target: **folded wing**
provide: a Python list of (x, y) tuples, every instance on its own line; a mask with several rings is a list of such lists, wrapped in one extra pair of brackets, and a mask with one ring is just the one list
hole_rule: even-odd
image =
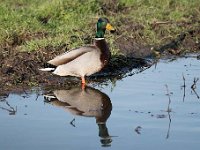
[(47, 62), (50, 64), (55, 65), (53, 66), (58, 66), (64, 64), (65, 64), (75, 59), (88, 52), (95, 50), (98, 47), (92, 46), (84, 46), (86, 47), (77, 48), (79, 49), (74, 49), (58, 56), (53, 59)]

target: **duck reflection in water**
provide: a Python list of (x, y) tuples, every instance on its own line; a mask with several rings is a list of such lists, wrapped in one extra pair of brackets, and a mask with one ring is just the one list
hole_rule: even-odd
[(55, 106), (58, 106), (63, 108), (73, 114), (76, 115), (88, 117), (94, 117), (96, 118), (96, 122), (99, 128), (99, 135), (102, 146), (110, 146), (112, 141), (111, 136), (109, 136), (108, 130), (106, 126), (106, 122), (110, 115), (111, 114), (112, 106), (110, 99), (106, 94), (94, 88), (86, 86), (84, 90), (79, 87), (70, 87), (69, 89), (63, 90), (54, 90), (53, 93), (53, 97), (52, 95), (48, 95), (44, 96), (45, 100), (45, 102), (47, 102)]

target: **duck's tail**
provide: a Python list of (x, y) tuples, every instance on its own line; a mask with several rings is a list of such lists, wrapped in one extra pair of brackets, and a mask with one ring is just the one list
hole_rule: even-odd
[(50, 103), (51, 102), (55, 100), (57, 100), (57, 98), (53, 95), (43, 95), (44, 97), (44, 102)]
[(56, 69), (54, 68), (41, 68), (38, 70), (45, 71), (50, 72), (48, 71), (52, 72)]
[(44, 68), (43, 68), (38, 69), (42, 71), (53, 72), (56, 68), (56, 66), (46, 63), (44, 64)]

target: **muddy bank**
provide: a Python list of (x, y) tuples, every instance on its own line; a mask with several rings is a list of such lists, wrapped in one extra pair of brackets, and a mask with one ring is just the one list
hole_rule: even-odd
[[(142, 25), (135, 23), (130, 22), (131, 25), (127, 25), (127, 29), (126, 27), (117, 34), (120, 34), (129, 28), (132, 28), (131, 33), (136, 33), (131, 36), (133, 37), (121, 36), (116, 39), (115, 43), (120, 50), (120, 52), (126, 56), (137, 58), (151, 58), (167, 56), (172, 55), (179, 56), (183, 56), (188, 53), (193, 53), (200, 52), (200, 27), (198, 27), (181, 32), (177, 37), (173, 37), (171, 40), (167, 39), (162, 42), (161, 44), (157, 45), (156, 44), (152, 45), (147, 44), (146, 39), (142, 38), (142, 33), (144, 29)], [(162, 56), (159, 55), (161, 54)]]
[[(14, 53), (10, 52), (10, 53), (5, 55), (1, 54), (1, 69), (0, 77), (1, 75), (0, 82), (0, 91), (18, 90), (18, 87), (23, 87), (22, 90), (32, 86), (43, 85), (48, 86), (55, 85), (64, 86), (71, 85), (69, 86), (80, 84), (80, 79), (75, 77), (61, 77), (53, 75), (49, 72), (43, 72), (38, 69), (42, 68), (47, 61), (59, 53), (53, 48), (47, 48), (36, 52), (29, 53), (25, 52), (18, 52)], [(106, 82), (118, 79), (123, 78), (125, 74), (135, 68), (141, 69), (149, 66), (148, 62), (142, 59), (137, 59), (129, 57), (126, 57), (122, 55), (116, 55), (118, 56), (113, 56), (109, 63), (107, 67), (102, 70), (102, 71), (87, 78), (89, 82), (104, 82), (106, 85)]]
[[(111, 60), (108, 66), (100, 72), (90, 77), (88, 77), (90, 82), (105, 83), (109, 81), (110, 82), (120, 79), (126, 76), (127, 73), (137, 68), (138, 72), (144, 69), (149, 67), (160, 57), (173, 55), (178, 56), (182, 56), (189, 52), (200, 52), (200, 28), (183, 32), (178, 36), (172, 40), (164, 44), (159, 46), (151, 45), (145, 45), (143, 41), (136, 38), (129, 38), (121, 36), (120, 38), (116, 39), (115, 44), (120, 51), (120, 55), (114, 55)], [(13, 39), (19, 42), (14, 44), (3, 46), (0, 55), (0, 91), (7, 91), (12, 90), (19, 86), (28, 87), (39, 85), (67, 85), (80, 84), (80, 79), (72, 77), (59, 77), (47, 72), (42, 72), (37, 69), (43, 67), (46, 62), (54, 57), (59, 54), (64, 52), (68, 50), (66, 43), (57, 47), (53, 47), (49, 46), (42, 48), (37, 51), (31, 52), (18, 52), (15, 48), (17, 44), (20, 44), (20, 40)], [(133, 32), (137, 32), (137, 30), (143, 30), (142, 26), (137, 25), (133, 28), (132, 26)], [(148, 59), (151, 58), (151, 61)]]

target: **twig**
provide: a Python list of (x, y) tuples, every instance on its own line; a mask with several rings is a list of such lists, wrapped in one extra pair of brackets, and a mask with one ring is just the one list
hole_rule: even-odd
[(35, 101), (37, 101), (40, 95), (39, 92), (36, 97)]
[(192, 89), (195, 94), (196, 95), (199, 100), (200, 98), (200, 97), (196, 91), (195, 89)]
[(157, 68), (158, 60), (159, 59), (157, 59), (154, 64), (155, 64), (155, 70)]
[(75, 118), (73, 118), (73, 119), (70, 123), (73, 127), (77, 127), (75, 125)]
[(168, 139), (170, 134), (171, 121), (171, 116), (169, 112), (168, 111), (168, 116), (169, 120), (168, 129), (166, 137), (166, 139)]
[(196, 88), (196, 83), (198, 82), (199, 78), (194, 78), (193, 83), (191, 87), (194, 91)]
[(5, 108), (1, 106), (0, 105), (0, 109), (8, 111), (10, 115), (15, 115), (17, 111), (17, 105), (15, 109), (6, 101), (6, 105), (10, 108)]
[(169, 21), (155, 21), (150, 25), (154, 28), (159, 25), (166, 24), (171, 24), (171, 22)]
[(171, 121), (171, 117), (170, 112), (172, 111), (170, 107), (171, 101), (170, 95), (168, 87), (168, 85), (164, 85), (166, 86), (167, 94), (169, 100), (167, 110), (169, 121), (168, 129), (166, 137), (166, 139), (168, 139), (170, 134)]
[(135, 129), (135, 131), (137, 134), (141, 134), (141, 131), (142, 127), (141, 126), (137, 126)]
[(164, 85), (166, 86), (167, 94), (169, 100), (168, 105), (167, 112), (171, 112), (170, 105), (171, 101), (170, 94), (168, 89), (168, 85)]
[(157, 24), (155, 25), (162, 24), (168, 24), (172, 22), (168, 21), (156, 21), (152, 24)]
[(194, 78), (193, 83), (191, 87), (192, 91), (194, 92), (198, 99), (200, 99), (200, 97), (196, 91), (195, 88), (196, 90), (196, 85), (199, 79), (200, 78)]
[(184, 83), (182, 87), (183, 87), (184, 91), (183, 98), (183, 103), (185, 100), (186, 93), (185, 95), (186, 87), (184, 74), (182, 74), (183, 79)]
[(24, 87), (22, 87), (23, 91), (25, 94), (26, 95), (21, 97), (25, 98), (28, 98), (29, 96), (29, 95), (26, 91)]

